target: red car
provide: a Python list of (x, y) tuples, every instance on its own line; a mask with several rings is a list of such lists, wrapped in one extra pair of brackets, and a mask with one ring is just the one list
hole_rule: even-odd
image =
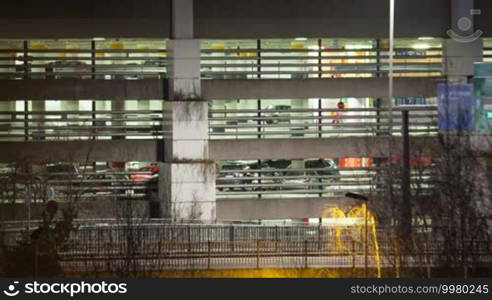
[(133, 182), (140, 181), (146, 181), (158, 176), (159, 171), (159, 167), (156, 165), (148, 165), (150, 166), (145, 166), (138, 169), (138, 172), (147, 172), (145, 173), (130, 174), (130, 178)]

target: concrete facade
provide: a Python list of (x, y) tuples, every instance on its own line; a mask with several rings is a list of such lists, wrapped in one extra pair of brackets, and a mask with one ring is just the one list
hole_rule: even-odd
[[(30, 99), (33, 111), (45, 111), (47, 99), (62, 99), (61, 110), (79, 110), (82, 99), (107, 100), (113, 111), (124, 111), (126, 100), (138, 99), (137, 109), (149, 110), (149, 100), (163, 100), (163, 140), (126, 140), (115, 137), (111, 140), (0, 142), (0, 162), (26, 161), (33, 162), (65, 161), (70, 162), (104, 161), (122, 162), (135, 161), (159, 161), (159, 217), (179, 219), (264, 219), (320, 217), (325, 207), (345, 203), (345, 199), (309, 198), (269, 199), (234, 199), (216, 200), (216, 161), (237, 160), (300, 159), (326, 157), (384, 157), (401, 155), (402, 140), (396, 136), (389, 145), (387, 136), (349, 137), (327, 137), (315, 139), (263, 139), (209, 140), (209, 100), (247, 100), (294, 99), (291, 109), (306, 109), (308, 98), (387, 97), (388, 79), (381, 77), (366, 78), (254, 79), (201, 79), (200, 60), (200, 39), (220, 39), (317, 38), (324, 37), (386, 39), (388, 20), (387, 0), (315, 0), (308, 2), (299, 0), (247, 1), (234, 3), (224, 0), (143, 0), (138, 3), (127, 0), (106, 2), (86, 0), (69, 7), (63, 4), (53, 11), (44, 7), (55, 0), (29, 6), (32, 1), (20, 0), (6, 4), (0, 15), (0, 38), (141, 38), (150, 37), (167, 38), (167, 79), (111, 80), (89, 79), (46, 79), (0, 80), (0, 110), (15, 110), (14, 100)], [(436, 97), (436, 84), (442, 82), (466, 82), (471, 75), (473, 62), (482, 61), (483, 39), (465, 43), (447, 38), (447, 29), (473, 35), (473, 29), (482, 29), (485, 36), (492, 36), (492, 5), (488, 1), (476, 0), (475, 7), (482, 9), (483, 15), (475, 16), (471, 28), (463, 30), (458, 26), (460, 18), (474, 7), (472, 2), (439, 0), (397, 1), (396, 37), (443, 37), (443, 69), (445, 77), (395, 78), (395, 97), (423, 96)], [(440, 151), (437, 137), (411, 137), (411, 147), (415, 154), (432, 156)], [(483, 137), (473, 137), (477, 151), (490, 152), (490, 146)], [(11, 14), (20, 3), (26, 6), (22, 16)], [(112, 125), (122, 125), (123, 121), (112, 120)], [(32, 124), (42, 126), (43, 120)]]
[[(201, 99), (278, 99), (287, 98), (292, 99), (354, 97), (385, 97), (388, 83), (385, 78), (375, 78), (313, 79), (256, 79), (200, 80)], [(64, 99), (68, 100), (91, 99), (95, 100), (118, 99), (138, 99), (142, 100), (167, 99), (171, 97), (168, 92), (168, 79), (117, 80), (88, 80), (64, 79), (48, 80), (0, 80), (0, 102), (5, 101), (27, 99), (35, 101), (49, 99)], [(441, 78), (395, 78), (395, 97), (405, 97), (419, 95), (429, 97), (436, 97), (436, 84), (444, 80)], [(198, 93), (198, 85), (195, 81), (194, 93)]]
[[(389, 154), (386, 137), (371, 138), (367, 137), (354, 137), (352, 138), (305, 139), (294, 140), (290, 139), (255, 140), (212, 140), (208, 142), (208, 159), (202, 161), (207, 163), (222, 160), (288, 159), (314, 158), (329, 155), (337, 156), (368, 157), (384, 157)], [(6, 163), (16, 161), (23, 161), (54, 162), (61, 160), (77, 162), (94, 161), (164, 161), (164, 142), (157, 140), (95, 140), (90, 142), (84, 141), (22, 142), (0, 142), (0, 163)], [(411, 139), (413, 149), (420, 152), (432, 154), (439, 145), (436, 137), (415, 137)], [(479, 151), (487, 151), (492, 141), (480, 136), (473, 139)], [(396, 137), (394, 141), (396, 145), (392, 151), (397, 156), (401, 151), (401, 141)], [(193, 159), (180, 158), (179, 161), (191, 163)]]

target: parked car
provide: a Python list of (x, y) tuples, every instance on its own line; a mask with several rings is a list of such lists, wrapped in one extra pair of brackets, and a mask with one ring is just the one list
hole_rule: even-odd
[(310, 159), (304, 161), (304, 165), (306, 169), (324, 169), (316, 171), (321, 175), (325, 176), (329, 176), (331, 175), (335, 176), (340, 174), (334, 161), (330, 159)]
[(46, 78), (56, 79), (63, 78), (74, 78), (89, 79), (93, 77), (90, 75), (91, 69), (92, 71), (92, 66), (82, 61), (55, 61), (48, 64), (45, 69), (46, 74)]
[(289, 190), (295, 190), (310, 189), (323, 190), (327, 184), (332, 183), (337, 181), (337, 178), (327, 177), (328, 176), (336, 176), (340, 174), (334, 161), (330, 159), (308, 159), (303, 162), (305, 171), (295, 171), (295, 169), (285, 171), (283, 175), (294, 177), (284, 180), (283, 183), (282, 189)]
[[(264, 110), (268, 111), (262, 114), (268, 119), (264, 123), (271, 124), (286, 123), (290, 123), (290, 114), (291, 106), (289, 105), (271, 105)], [(277, 118), (283, 118), (281, 117), (285, 117), (285, 119), (278, 120)], [(270, 111), (272, 112), (267, 112)]]
[(134, 193), (133, 184), (129, 177), (125, 174), (117, 174), (106, 171), (103, 171), (96, 174), (87, 176), (86, 180), (84, 182), (84, 194), (95, 195), (133, 195)]
[(77, 166), (73, 164), (48, 164), (46, 167), (47, 177), (48, 175), (48, 180), (59, 180), (80, 179), (81, 177), (79, 170)]
[[(323, 186), (326, 180), (316, 177), (323, 176), (317, 171), (305, 171), (295, 174), (297, 178), (291, 178), (287, 179), (282, 182), (282, 190), (302, 190), (307, 189), (312, 190), (316, 189), (321, 190), (324, 188)], [(289, 174), (290, 176), (295, 175), (293, 174)]]
[(138, 172), (148, 172), (146, 173), (142, 173), (130, 174), (129, 178), (133, 181), (131, 182), (147, 181), (155, 177), (158, 177), (159, 173), (159, 167), (158, 165), (150, 164), (152, 165), (145, 166), (138, 169)]
[[(248, 184), (243, 180), (245, 173), (239, 171), (245, 170), (248, 166), (247, 164), (234, 162), (227, 162), (220, 167), (221, 171), (218, 174), (216, 182), (219, 191), (247, 190), (245, 187), (240, 187), (236, 188), (232, 187), (221, 187), (221, 185), (235, 185)], [(233, 172), (237, 170), (239, 172)]]

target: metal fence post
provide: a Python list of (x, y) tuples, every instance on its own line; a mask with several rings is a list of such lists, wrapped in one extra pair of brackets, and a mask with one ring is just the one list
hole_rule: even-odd
[(34, 267), (34, 277), (36, 278), (38, 277), (39, 265), (39, 243), (38, 238), (36, 238), (35, 245), (35, 255), (34, 260), (35, 258)]
[(278, 227), (276, 224), (275, 229), (275, 252), (279, 251), (278, 250)]
[(304, 242), (304, 268), (308, 269), (308, 242), (306, 239)]
[(410, 236), (412, 229), (412, 210), (411, 187), (410, 152), (409, 120), (409, 110), (405, 109), (406, 110), (402, 110), (402, 139), (403, 143), (402, 147), (403, 151), (402, 160), (401, 190), (402, 194), (401, 217), (400, 228), (399, 228), (401, 236)]
[(191, 228), (189, 224), (187, 227), (187, 237), (188, 245), (187, 249), (188, 247), (188, 251), (190, 254), (192, 249), (191, 243), (192, 245), (191, 241), (192, 243), (191, 234)]
[(256, 253), (256, 268), (259, 269), (260, 267), (260, 242), (258, 239), (256, 245), (257, 246)]
[(353, 274), (355, 271), (356, 265), (356, 261), (355, 244), (355, 240), (352, 240), (352, 270)]
[[(24, 65), (23, 63), (24, 71), (24, 79), (29, 79), (30, 77), (30, 68), (28, 52), (29, 52), (29, 42), (24, 40), (23, 45), (23, 53)], [(29, 102), (28, 100), (24, 100), (24, 139), (27, 141), (29, 138)]]
[(207, 262), (207, 269), (210, 269), (211, 261), (211, 241), (209, 240), (207, 244), (208, 244), (208, 249), (207, 253), (208, 251)]
[(230, 230), (230, 238), (231, 248), (231, 252), (234, 252), (235, 248), (235, 232), (234, 227), (235, 226), (231, 225)]

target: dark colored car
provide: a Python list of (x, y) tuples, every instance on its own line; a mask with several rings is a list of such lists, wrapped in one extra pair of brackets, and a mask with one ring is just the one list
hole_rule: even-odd
[(132, 182), (128, 176), (124, 174), (118, 174), (107, 172), (103, 172), (96, 174), (87, 176), (83, 183), (84, 189), (84, 194), (95, 195), (113, 195), (117, 196), (124, 195), (133, 195), (134, 191)]
[(305, 160), (304, 164), (306, 169), (324, 169), (322, 170), (317, 170), (317, 173), (324, 176), (328, 176), (332, 175), (335, 176), (340, 174), (336, 164), (333, 160), (327, 159), (314, 159), (310, 160)]

